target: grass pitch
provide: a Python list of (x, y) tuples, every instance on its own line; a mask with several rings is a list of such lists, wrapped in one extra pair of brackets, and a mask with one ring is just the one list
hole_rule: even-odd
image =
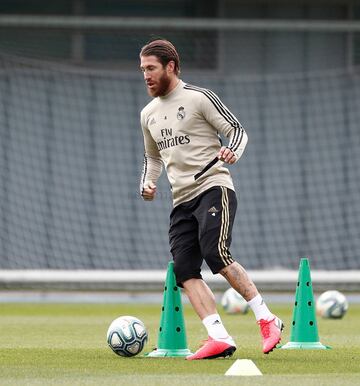
[[(182, 358), (147, 358), (141, 354), (152, 350), (157, 345), (157, 332), (160, 320), (160, 305), (132, 304), (101, 305), (97, 304), (0, 304), (0, 385), (154, 385), (158, 386), (167, 385), (175, 386), (180, 385), (277, 385), (359, 385), (360, 373), (360, 336), (359, 332), (360, 318), (360, 305), (351, 305), (343, 320), (325, 320), (318, 318), (318, 327), (321, 343), (332, 346), (332, 350), (276, 350), (268, 355), (262, 355), (259, 332), (252, 313), (234, 316), (222, 314), (223, 320), (229, 332), (235, 339), (239, 347), (232, 358), (203, 361), (187, 361)], [(106, 331), (111, 321), (121, 315), (132, 315), (141, 319), (149, 330), (149, 341), (143, 352), (138, 356), (131, 358), (122, 358), (115, 355), (106, 345)], [(194, 351), (198, 348), (200, 341), (206, 337), (206, 333), (200, 322), (189, 305), (185, 305), (184, 310), (189, 348)], [(260, 377), (227, 377), (223, 375), (236, 359), (252, 359), (264, 375)], [(292, 305), (281, 305), (271, 304), (271, 309), (282, 318), (286, 326), (282, 342), (288, 342), (291, 328)]]

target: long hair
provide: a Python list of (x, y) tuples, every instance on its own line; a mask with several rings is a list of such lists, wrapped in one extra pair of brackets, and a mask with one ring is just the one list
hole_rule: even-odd
[(141, 48), (140, 56), (156, 56), (160, 62), (164, 67), (171, 61), (174, 61), (175, 65), (174, 71), (177, 76), (180, 72), (180, 59), (177, 51), (174, 45), (170, 41), (163, 39), (157, 39), (150, 42)]

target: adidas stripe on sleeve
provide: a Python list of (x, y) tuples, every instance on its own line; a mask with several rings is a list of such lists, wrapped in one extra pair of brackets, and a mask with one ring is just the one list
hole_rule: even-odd
[(151, 182), (155, 184), (162, 173), (163, 165), (160, 154), (157, 147), (155, 142), (152, 137), (148, 129), (146, 124), (144, 115), (141, 113), (141, 123), (144, 139), (144, 154), (143, 167), (140, 182), (140, 194), (142, 195), (145, 186)]
[(149, 184), (151, 182), (155, 184), (162, 173), (163, 165), (161, 160), (157, 158), (153, 158), (149, 156), (145, 153), (144, 155), (143, 168), (141, 177), (140, 182), (140, 194), (142, 195), (145, 186)]
[(210, 90), (187, 84), (184, 88), (190, 90), (196, 91), (203, 94), (202, 105), (202, 111), (206, 120), (217, 130), (229, 138), (229, 143), (227, 147), (235, 153), (237, 161), (241, 157), (248, 141), (248, 136), (241, 124), (215, 93)]

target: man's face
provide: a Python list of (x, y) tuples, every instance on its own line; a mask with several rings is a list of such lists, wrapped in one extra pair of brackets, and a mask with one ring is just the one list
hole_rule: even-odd
[(167, 66), (164, 68), (162, 64), (159, 61), (156, 56), (141, 56), (141, 61), (140, 68), (144, 74), (144, 78), (147, 88), (147, 90), (150, 96), (155, 97), (166, 95), (168, 89), (171, 82), (171, 78), (167, 71)]

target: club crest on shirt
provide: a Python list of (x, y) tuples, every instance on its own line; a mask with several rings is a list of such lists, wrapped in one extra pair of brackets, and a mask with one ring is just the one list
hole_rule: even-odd
[(186, 114), (185, 113), (184, 107), (180, 106), (178, 109), (177, 115), (177, 119), (180, 120), (184, 119)]

